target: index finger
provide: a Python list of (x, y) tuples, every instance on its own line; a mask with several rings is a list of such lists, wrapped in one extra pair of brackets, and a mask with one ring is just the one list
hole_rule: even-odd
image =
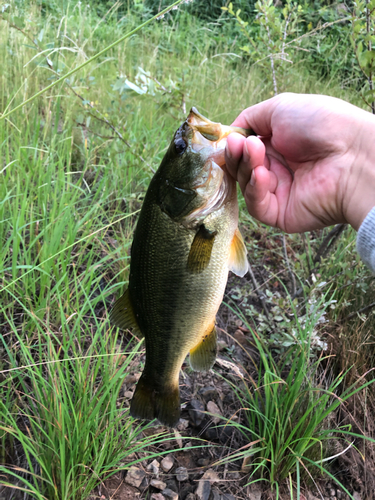
[(273, 113), (277, 105), (279, 99), (276, 95), (275, 97), (254, 105), (242, 111), (232, 124), (234, 126), (245, 128), (251, 128), (257, 135), (266, 137), (272, 135), (272, 129), (271, 122)]

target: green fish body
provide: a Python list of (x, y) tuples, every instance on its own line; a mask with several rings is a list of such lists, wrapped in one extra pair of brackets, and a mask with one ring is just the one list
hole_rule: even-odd
[(145, 368), (135, 390), (130, 411), (133, 416), (144, 419), (158, 418), (161, 423), (172, 427), (176, 425), (180, 417), (179, 372), (186, 356), (190, 352), (190, 363), (193, 370), (203, 371), (211, 369), (217, 354), (215, 318), (223, 297), (229, 269), (242, 277), (249, 270), (245, 246), (238, 228), (238, 207), (235, 181), (223, 171), (226, 136), (234, 130), (248, 136), (250, 132), (234, 127), (227, 127), (208, 121), (193, 108), (183, 125), (178, 129), (158, 170), (151, 181), (144, 200), (132, 243), (129, 285), (125, 293), (115, 304), (110, 315), (111, 322), (122, 329), (131, 328), (145, 337), (146, 355)]

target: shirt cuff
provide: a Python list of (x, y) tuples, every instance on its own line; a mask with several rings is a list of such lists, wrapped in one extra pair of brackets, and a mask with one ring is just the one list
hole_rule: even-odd
[(361, 258), (365, 264), (369, 267), (372, 272), (375, 272), (375, 207), (373, 207), (364, 220), (361, 225), (358, 231), (357, 238), (357, 250)]

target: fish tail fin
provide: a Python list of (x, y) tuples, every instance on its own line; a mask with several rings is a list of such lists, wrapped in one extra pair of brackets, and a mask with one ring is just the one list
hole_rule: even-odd
[(179, 421), (180, 415), (180, 399), (178, 382), (172, 385), (164, 386), (159, 388), (155, 388), (155, 384), (147, 382), (147, 377), (142, 376), (138, 382), (131, 403), (130, 414), (135, 418), (150, 420), (157, 418), (161, 424), (171, 427), (175, 427)]

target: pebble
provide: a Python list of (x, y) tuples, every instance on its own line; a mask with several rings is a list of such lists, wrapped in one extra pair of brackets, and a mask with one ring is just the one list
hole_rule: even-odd
[(136, 467), (130, 467), (130, 468), (127, 473), (125, 480), (125, 482), (137, 488), (141, 485), (142, 482), (146, 475), (144, 471), (143, 470)]
[(239, 472), (237, 471), (231, 471), (230, 474), (230, 479), (232, 479), (233, 481), (233, 479), (237, 480), (241, 479), (241, 476)]
[(189, 493), (185, 498), (185, 500), (196, 500), (196, 495), (193, 493)]
[(205, 467), (205, 466), (209, 465), (210, 461), (210, 459), (208, 458), (201, 458), (197, 460), (197, 465), (201, 467)]
[(236, 330), (234, 334), (234, 338), (242, 345), (246, 345), (248, 342), (247, 338), (241, 330)]
[(203, 480), (207, 480), (211, 482), (209, 483), (215, 483), (220, 481), (220, 479), (217, 473), (212, 469), (208, 469), (203, 475), (202, 478)]
[(159, 463), (155, 458), (151, 463), (147, 465), (146, 469), (149, 471), (150, 471), (158, 477), (159, 471), (160, 464)]
[(210, 414), (217, 415), (219, 416), (210, 416), (211, 419), (214, 424), (218, 424), (221, 420), (220, 416), (222, 415), (220, 410), (216, 403), (212, 401), (209, 401), (207, 404), (207, 410)]
[(262, 493), (262, 489), (256, 484), (254, 484), (250, 486), (249, 485), (250, 491), (248, 491), (248, 500), (261, 500)]
[(189, 476), (186, 468), (184, 467), (178, 467), (175, 472), (176, 472), (176, 480), (180, 482), (185, 481), (189, 479)]
[(218, 340), (217, 343), (218, 350), (221, 351), (227, 348), (228, 346), (226, 342), (222, 340)]
[(188, 441), (185, 445), (185, 446), (183, 450), (184, 452), (188, 452), (192, 450), (191, 449), (193, 445), (191, 441)]
[(217, 427), (215, 426), (210, 426), (206, 428), (203, 434), (203, 436), (206, 440), (211, 441), (217, 440), (219, 437), (219, 431)]
[(176, 480), (172, 478), (172, 479), (166, 481), (167, 487), (166, 489), (169, 489), (175, 492), (178, 492), (179, 490), (179, 486)]
[(166, 483), (160, 480), (156, 479), (152, 479), (150, 483), (151, 486), (159, 490), (163, 490), (166, 489), (167, 485)]
[(172, 457), (168, 455), (169, 456), (164, 457), (161, 462), (161, 468), (162, 468), (164, 472), (168, 473), (173, 466), (174, 462)]
[(167, 488), (163, 490), (162, 493), (166, 499), (171, 500), (178, 500), (178, 493), (168, 488)]
[(230, 439), (231, 439), (234, 432), (234, 428), (229, 426), (225, 426), (224, 428), (220, 429), (220, 442), (224, 443), (224, 444)]
[(125, 376), (124, 383), (128, 386), (130, 386), (136, 383), (139, 379), (141, 375), (141, 372), (136, 372), (138, 373), (131, 374), (126, 377)]
[(124, 396), (127, 399), (131, 399), (133, 396), (133, 391), (125, 391)]
[(336, 495), (336, 490), (332, 488), (331, 488), (329, 492), (329, 493), (331, 497), (335, 497)]
[(191, 400), (189, 411), (189, 415), (190, 421), (194, 427), (199, 427), (205, 418), (204, 407), (203, 403), (196, 399), (192, 399), (194, 400)]
[(204, 473), (202, 477), (199, 481), (198, 486), (195, 493), (199, 500), (208, 500), (210, 496), (211, 490), (211, 483), (219, 482), (219, 477), (217, 473), (213, 469), (209, 469)]
[(207, 401), (211, 399), (216, 396), (217, 396), (217, 391), (215, 387), (211, 386), (205, 386), (199, 390), (199, 395), (204, 399)]
[(221, 500), (222, 498), (220, 492), (217, 488), (213, 488), (211, 491), (211, 497), (210, 495), (209, 500)]
[(308, 492), (307, 495), (307, 500), (319, 500), (318, 498), (314, 496), (311, 492)]
[(359, 492), (354, 492), (353, 495), (354, 500), (361, 500), (361, 496)]
[(182, 448), (183, 446), (182, 437), (180, 433), (177, 429), (173, 429), (173, 430), (175, 437), (177, 443), (179, 448)]
[(209, 481), (203, 480), (201, 479), (198, 484), (198, 486), (195, 492), (195, 493), (199, 500), (208, 500), (211, 492), (211, 484)]
[(179, 431), (183, 431), (187, 429), (189, 425), (189, 421), (185, 419), (182, 418), (181, 417), (177, 426), (177, 428)]
[(164, 494), (163, 496), (161, 493), (155, 493), (151, 495), (151, 500), (165, 500)]

